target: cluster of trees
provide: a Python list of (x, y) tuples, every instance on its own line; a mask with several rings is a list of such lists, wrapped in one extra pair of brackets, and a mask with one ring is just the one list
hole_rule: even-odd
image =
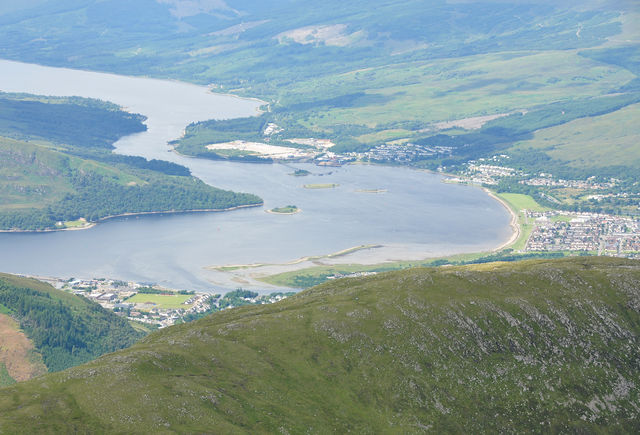
[(114, 351), (131, 345), (144, 335), (132, 328), (126, 320), (117, 316), (91, 301), (78, 297), (73, 305), (55, 295), (55, 291), (45, 292), (26, 287), (16, 286), (0, 278), (0, 304), (8, 308), (28, 337), (32, 340), (37, 351), (41, 353), (45, 364), (50, 371), (59, 371), (92, 360), (105, 353)]
[(137, 289), (137, 292), (141, 294), (155, 294), (157, 295), (166, 294), (169, 292), (161, 290), (146, 286), (147, 287), (141, 287)]
[(115, 154), (108, 150), (69, 148), (69, 153), (82, 158), (95, 160), (112, 165), (116, 165), (125, 168), (133, 168), (153, 171), (167, 175), (178, 176), (191, 176), (191, 171), (186, 167), (172, 162), (155, 159), (148, 160), (139, 156), (134, 156)]
[(231, 307), (237, 307), (241, 306), (266, 303), (277, 296), (289, 297), (295, 294), (295, 292), (275, 292), (268, 295), (259, 296), (259, 293), (240, 288), (227, 293), (222, 298), (219, 294), (213, 295), (208, 299), (209, 309), (204, 312), (198, 313), (190, 313), (182, 317), (182, 321), (186, 323), (197, 320), (215, 312)]
[(137, 156), (118, 155), (111, 152), (113, 143), (124, 136), (146, 130), (143, 116), (122, 111), (118, 106), (105, 101), (75, 97), (45, 97), (26, 94), (12, 94), (0, 93), (0, 135), (22, 140), (43, 139), (64, 146), (67, 152), (82, 158), (96, 160), (110, 164), (120, 164), (139, 169), (150, 170), (168, 175), (189, 176), (190, 172), (188, 168), (174, 163), (155, 159), (150, 160)]
[(78, 99), (71, 103), (51, 103), (39, 101), (16, 99), (6, 94), (0, 94), (0, 133), (5, 136), (20, 139), (42, 138), (60, 144), (66, 144), (77, 147), (99, 147), (107, 149), (111, 149), (114, 142), (124, 135), (145, 131), (146, 127), (143, 123), (145, 117), (115, 109), (106, 102), (104, 107), (90, 100), (91, 104), (80, 104), (84, 99)]
[(32, 230), (55, 229), (58, 222), (71, 221), (81, 218), (94, 222), (109, 216), (130, 213), (145, 213), (163, 211), (181, 211), (219, 209), (226, 209), (242, 205), (259, 204), (263, 201), (255, 195), (228, 191), (214, 188), (195, 178), (177, 177), (150, 177), (144, 185), (124, 185), (105, 176), (95, 173), (84, 173), (75, 170), (71, 177), (75, 193), (66, 194), (61, 200), (42, 209), (31, 209), (23, 211), (6, 211), (0, 214), (0, 229), (13, 229)]

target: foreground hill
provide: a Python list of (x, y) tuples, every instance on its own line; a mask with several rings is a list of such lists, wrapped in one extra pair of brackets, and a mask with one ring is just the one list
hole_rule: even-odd
[(640, 263), (616, 259), (577, 259), (401, 271), (371, 277), (342, 280), (319, 286), (277, 304), (221, 312), (191, 324), (177, 326), (152, 334), (131, 348), (108, 355), (88, 364), (4, 389), (0, 395), (0, 432), (12, 432), (28, 426), (35, 432), (136, 432), (295, 433), (396, 432), (400, 433), (482, 431), (636, 432), (639, 427)]
[(23, 278), (0, 273), (0, 349), (0, 385), (27, 379), (47, 371), (58, 371), (90, 361), (105, 353), (114, 351), (132, 345), (145, 334), (136, 330), (124, 319), (88, 300), (56, 289), (49, 285), (33, 279)]

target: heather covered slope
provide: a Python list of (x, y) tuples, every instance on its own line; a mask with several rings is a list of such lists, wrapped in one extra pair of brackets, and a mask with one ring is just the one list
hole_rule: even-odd
[(394, 432), (491, 431), (636, 432), (639, 428), (640, 338), (640, 263), (623, 259), (577, 259), (401, 271), (372, 277), (342, 280), (319, 286), (275, 305), (235, 309), (154, 333), (135, 346), (101, 358), (92, 363), (4, 389), (0, 395), (0, 432), (12, 432), (28, 426), (35, 432), (133, 432), (297, 433)]

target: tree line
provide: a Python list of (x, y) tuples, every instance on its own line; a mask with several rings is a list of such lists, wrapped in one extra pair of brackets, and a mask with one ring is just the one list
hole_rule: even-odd
[(42, 354), (43, 360), (49, 371), (58, 371), (90, 361), (105, 353), (111, 352), (132, 345), (144, 335), (130, 326), (127, 321), (104, 309), (94, 302), (78, 297), (78, 303), (71, 305), (51, 293), (14, 285), (0, 278), (0, 304), (7, 308), (33, 343), (38, 352)]

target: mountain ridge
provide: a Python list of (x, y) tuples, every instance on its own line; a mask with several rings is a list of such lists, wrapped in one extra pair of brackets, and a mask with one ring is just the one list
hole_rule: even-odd
[(638, 428), (638, 350), (640, 326), (640, 262), (599, 258), (574, 258), (562, 260), (419, 269), (341, 280), (321, 285), (278, 304), (229, 310), (186, 325), (179, 325), (152, 334), (131, 348), (101, 358), (89, 364), (2, 390), (0, 397), (0, 430), (8, 432), (26, 424), (35, 431), (124, 432), (308, 433), (345, 432), (426, 432), (495, 431), (610, 432), (631, 432)]

